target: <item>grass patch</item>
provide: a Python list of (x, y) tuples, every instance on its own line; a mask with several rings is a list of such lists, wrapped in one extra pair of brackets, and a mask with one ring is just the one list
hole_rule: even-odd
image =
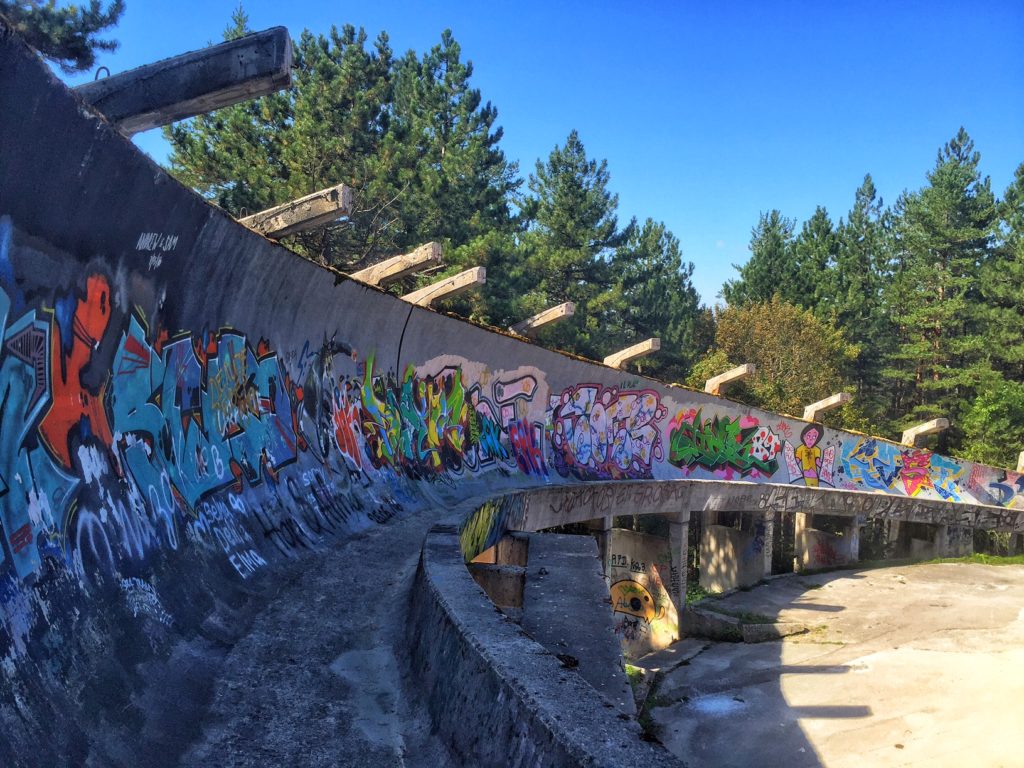
[(625, 672), (635, 695), (637, 689), (644, 681), (645, 672), (642, 668), (626, 663), (625, 666)]
[(709, 597), (713, 597), (718, 593), (712, 593), (703, 588), (698, 582), (694, 581), (687, 584), (686, 597), (686, 604), (696, 603)]
[(1011, 556), (999, 556), (980, 553), (976, 553), (968, 556), (949, 558), (941, 558), (925, 561), (918, 564), (955, 563), (967, 563), (989, 565), (1024, 565), (1024, 554)]

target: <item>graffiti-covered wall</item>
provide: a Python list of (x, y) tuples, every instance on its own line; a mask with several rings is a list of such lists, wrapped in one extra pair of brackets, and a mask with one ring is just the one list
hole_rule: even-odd
[[(15, 764), (31, 750), (35, 764), (80, 764), (88, 753), (105, 765), (132, 764), (123, 745), (159, 739), (147, 724), (153, 696), (187, 702), (205, 662), (213, 665), (238, 616), (272, 584), (273, 566), (390, 519), (527, 488), (592, 481), (703, 478), (855, 490), (1009, 508), (1024, 508), (1024, 477), (803, 423), (582, 362), (413, 306), (303, 260), (243, 228), (171, 179), (56, 82), (35, 56), (7, 33), (0, 33), (0, 690), (0, 764)], [(498, 501), (489, 514), (496, 521), (507, 512)], [(480, 544), (492, 529), (479, 527)]]

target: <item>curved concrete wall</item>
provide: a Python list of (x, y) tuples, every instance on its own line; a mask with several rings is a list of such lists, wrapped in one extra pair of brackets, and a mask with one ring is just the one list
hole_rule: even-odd
[(58, 83), (28, 49), (0, 30), (0, 576), (0, 762), (7, 764), (159, 764), (173, 761), (206, 695), (209, 675), (256, 605), (273, 590), (273, 565), (394, 517), (527, 488), (599, 480), (704, 478), (863, 490), (899, 497), (989, 505), (996, 516), (1024, 505), (1022, 476), (826, 429), (800, 450), (802, 423), (567, 357), (416, 307), (311, 264), (247, 230), (168, 177)]

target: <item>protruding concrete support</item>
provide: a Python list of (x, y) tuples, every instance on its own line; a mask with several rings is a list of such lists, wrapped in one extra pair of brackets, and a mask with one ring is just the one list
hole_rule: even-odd
[(904, 431), (901, 440), (902, 444), (908, 446), (915, 446), (918, 438), (943, 431), (949, 427), (949, 421), (945, 418), (937, 418), (910, 428)]
[(515, 333), (526, 336), (533, 336), (541, 327), (572, 316), (576, 307), (573, 302), (566, 302), (536, 314), (510, 327), (509, 330)]
[(76, 87), (75, 92), (127, 135), (129, 135), (268, 94), (289, 86), (291, 82), (292, 48), (287, 28), (276, 27), (234, 40), (167, 59)]
[(720, 395), (723, 388), (730, 384), (737, 382), (754, 374), (756, 370), (756, 365), (748, 363), (737, 367), (731, 370), (707, 380), (705, 386), (705, 392), (716, 396)]
[(351, 277), (368, 284), (381, 286), (391, 283), (411, 274), (441, 263), (442, 259), (442, 246), (438, 243), (431, 242), (421, 246), (409, 253), (392, 257), (369, 267), (351, 274)]
[(438, 301), (456, 296), (469, 290), (478, 285), (484, 284), (486, 280), (486, 267), (475, 267), (405, 295), (401, 297), (408, 302), (422, 306), (429, 306)]
[(1024, 450), (1019, 454), (1017, 466), (1017, 471), (1024, 473)]
[[(688, 549), (689, 544), (688, 539), (690, 515), (689, 510), (680, 510), (669, 523), (669, 534), (671, 554), (670, 577), (670, 592), (676, 607), (677, 617), (681, 617), (686, 607), (687, 579)], [(677, 623), (677, 636), (681, 635), (678, 631)]]
[(822, 413), (840, 407), (851, 400), (851, 395), (844, 392), (840, 392), (829, 397), (811, 404), (805, 407), (803, 415), (803, 420), (813, 422), (818, 420), (818, 416)]
[(350, 215), (353, 209), (353, 194), (351, 188), (344, 185), (338, 185), (311, 194), (298, 199), (238, 220), (244, 225), (268, 237), (279, 238), (316, 228), (343, 216)]
[(622, 350), (609, 356), (604, 359), (604, 364), (615, 368), (619, 368), (626, 363), (660, 350), (660, 338), (655, 337), (646, 340)]

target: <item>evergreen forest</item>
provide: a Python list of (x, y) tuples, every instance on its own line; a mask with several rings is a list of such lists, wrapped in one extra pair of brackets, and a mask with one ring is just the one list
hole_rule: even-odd
[[(852, 193), (849, 211), (818, 209), (802, 223), (773, 208), (751, 223), (750, 258), (721, 289), (719, 306), (702, 306), (679, 240), (659, 220), (621, 220), (607, 160), (590, 157), (578, 132), (554, 138), (551, 153), (523, 171), (504, 155), (497, 108), (473, 86), (473, 68), (449, 30), (428, 52), (396, 54), (384, 32), (371, 41), (364, 30), (347, 25), (323, 35), (305, 31), (294, 44), (295, 70), (291, 89), (176, 124), (164, 130), (172, 148), (168, 167), (177, 178), (238, 217), (344, 182), (355, 190), (355, 211), (331, 226), (285, 239), (287, 246), (320, 263), (351, 272), (433, 240), (444, 244), (444, 266), (391, 287), (400, 294), (473, 266), (487, 266), (486, 285), (446, 303), (443, 309), (501, 329), (560, 302), (575, 302), (575, 316), (540, 331), (539, 344), (598, 359), (651, 336), (661, 337), (661, 352), (629, 365), (644, 375), (701, 388), (705, 379), (743, 363), (756, 363), (757, 375), (729, 391), (729, 398), (798, 416), (806, 404), (842, 390), (853, 394), (851, 403), (824, 416), (826, 423), (896, 439), (910, 425), (943, 415), (952, 425), (931, 446), (958, 457), (1013, 467), (1024, 444), (1024, 162), (1007, 190), (995, 190), (979, 170), (980, 154), (966, 130), (955, 126), (916, 188), (885, 204), (868, 174)], [(239, 8), (225, 32), (226, 40), (249, 32), (245, 13)]]

